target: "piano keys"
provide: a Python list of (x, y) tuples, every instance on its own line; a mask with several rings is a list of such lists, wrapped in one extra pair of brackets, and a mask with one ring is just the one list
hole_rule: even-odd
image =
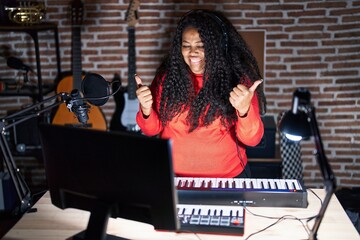
[(234, 205), (260, 207), (285, 207), (306, 208), (308, 204), (307, 199), (307, 192), (301, 181), (293, 179), (275, 179), (241, 178), (195, 178), (175, 177), (174, 184), (177, 190), (179, 202), (181, 204), (199, 204), (222, 205)]

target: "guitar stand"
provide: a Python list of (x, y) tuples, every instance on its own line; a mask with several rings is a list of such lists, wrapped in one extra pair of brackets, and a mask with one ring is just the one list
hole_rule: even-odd
[[(8, 116), (2, 119), (1, 118), (0, 127), (1, 131), (0, 144), (3, 159), (14, 185), (18, 199), (18, 205), (15, 206), (14, 213), (15, 215), (22, 214), (27, 211), (32, 207), (32, 201), (31, 192), (22, 175), (17, 167), (8, 144), (6, 137), (6, 130), (32, 118), (37, 117), (41, 114), (48, 111), (66, 101), (67, 95), (66, 93), (61, 93), (40, 102), (32, 105), (26, 108)], [(55, 100), (60, 97), (62, 101), (58, 101), (46, 107), (43, 107), (45, 103)], [(35, 113), (31, 113), (29, 112), (35, 110)], [(11, 123), (7, 123), (11, 120)]]

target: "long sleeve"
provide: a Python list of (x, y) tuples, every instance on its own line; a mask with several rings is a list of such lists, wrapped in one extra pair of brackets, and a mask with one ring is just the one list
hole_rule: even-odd
[(251, 104), (251, 105), (247, 114), (245, 117), (240, 117), (238, 114), (238, 121), (236, 125), (236, 133), (239, 140), (244, 144), (248, 146), (256, 146), (261, 140), (263, 136), (264, 132), (264, 127), (259, 113), (259, 109), (258, 100), (256, 94), (254, 94)]
[(159, 119), (158, 115), (154, 109), (153, 109), (150, 115), (146, 118), (145, 119), (141, 111), (142, 110), (139, 110), (136, 116), (136, 120), (143, 133), (148, 136), (154, 136), (158, 134), (162, 131), (162, 125)]
[[(248, 112), (245, 118), (238, 116), (238, 121), (230, 127), (222, 125), (221, 118), (217, 118), (209, 125), (200, 127), (189, 133), (189, 124), (187, 120), (188, 110), (182, 112), (175, 117), (164, 126), (162, 124), (159, 118), (158, 112), (159, 106), (159, 96), (155, 96), (159, 91), (152, 90), (154, 100), (152, 112), (146, 119), (140, 110), (137, 114), (136, 119), (139, 126), (145, 135), (151, 136), (158, 135), (163, 138), (172, 140), (172, 152), (174, 172), (178, 176), (220, 177), (234, 177), (241, 173), (247, 163), (246, 151), (243, 145), (253, 146), (257, 145), (260, 141), (264, 132), (262, 121), (260, 117), (257, 97), (254, 95)], [(202, 81), (202, 76), (197, 76), (198, 81)], [(236, 137), (240, 141), (234, 141)], [(241, 142), (240, 146), (237, 142)]]
[[(139, 110), (136, 116), (136, 121), (143, 133), (148, 136), (154, 136), (160, 133), (163, 129), (162, 123), (161, 122), (159, 118), (158, 112), (160, 101), (160, 96), (155, 93), (160, 92), (155, 89), (156, 82), (153, 82), (150, 87), (151, 93), (152, 91), (153, 100), (153, 104), (151, 113), (146, 119), (143, 115), (139, 105)], [(161, 86), (159, 86), (160, 90), (161, 92)]]

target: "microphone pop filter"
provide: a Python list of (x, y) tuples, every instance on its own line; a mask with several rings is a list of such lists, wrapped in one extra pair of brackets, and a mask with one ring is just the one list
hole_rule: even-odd
[(81, 85), (82, 91), (84, 95), (85, 98), (92, 104), (96, 106), (101, 106), (105, 104), (108, 101), (109, 97), (109, 84), (101, 75), (94, 73), (87, 73), (84, 78)]

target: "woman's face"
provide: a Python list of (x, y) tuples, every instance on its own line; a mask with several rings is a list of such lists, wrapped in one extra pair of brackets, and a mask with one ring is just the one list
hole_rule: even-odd
[(182, 53), (184, 60), (194, 74), (203, 74), (205, 69), (205, 58), (204, 45), (201, 39), (197, 29), (196, 29), (192, 27), (188, 27), (183, 31), (182, 38)]

